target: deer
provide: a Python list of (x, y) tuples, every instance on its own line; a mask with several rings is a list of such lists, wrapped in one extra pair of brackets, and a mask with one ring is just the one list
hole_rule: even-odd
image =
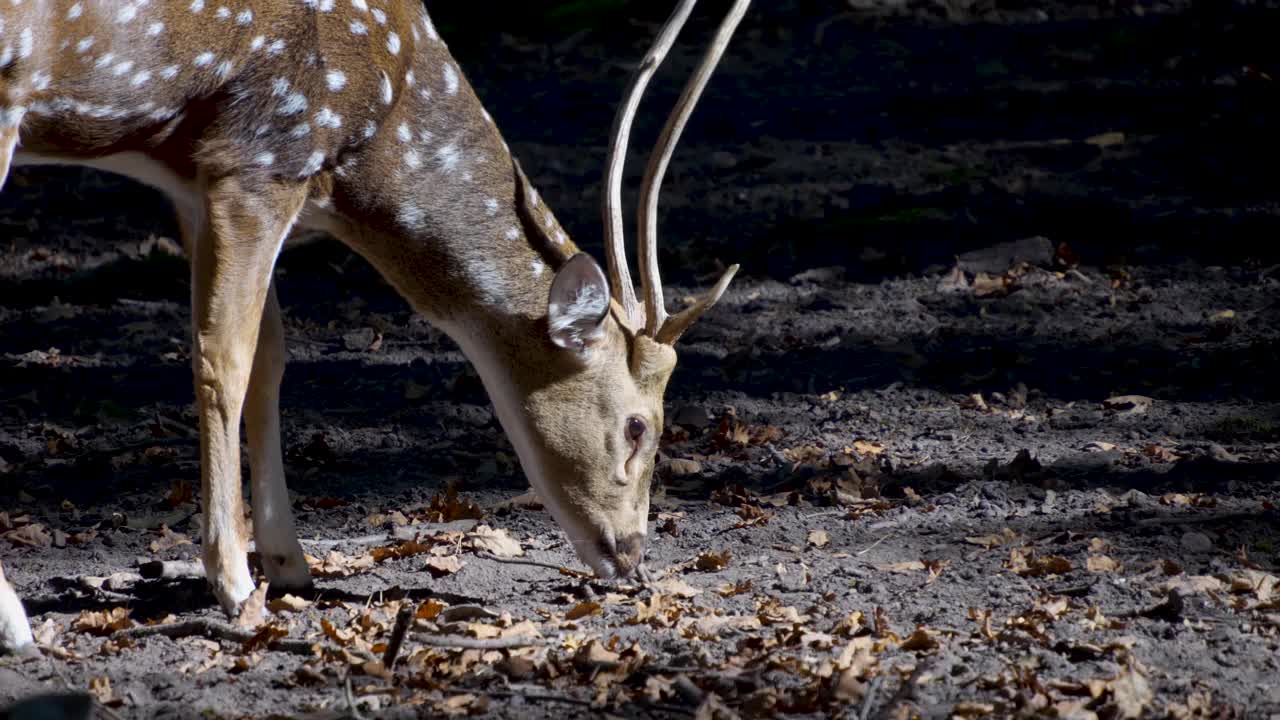
[[(675, 344), (723, 295), (739, 267), (730, 265), (709, 290), (679, 312), (668, 314), (657, 259), (657, 204), (661, 183), (680, 136), (750, 2), (733, 0), (667, 119), (642, 177), (636, 220), (639, 295), (628, 266), (620, 190), (631, 127), (646, 87), (691, 14), (696, 0), (679, 0), (631, 77), (611, 128), (602, 210), (607, 271), (572, 242), (529, 180), (419, 1), (394, 0), (8, 0), (0, 11), (0, 191), (12, 166), (75, 165), (116, 173), (160, 190), (173, 205), (191, 275), (191, 360), (199, 429), (201, 556), (208, 585), (222, 610), (233, 617), (256, 587), (248, 562), (240, 467), (240, 422), (246, 429), (253, 538), (266, 580), (274, 590), (305, 591), (313, 586), (290, 508), (281, 451), (279, 393), (285, 367), (284, 326), (272, 272), (284, 242), (301, 230), (328, 234), (368, 261), (411, 307), (454, 341), (475, 370), (535, 494), (567, 536), (578, 557), (603, 579), (643, 576), (651, 482), (664, 421), (663, 395), (677, 362)], [(0, 578), (0, 603), (13, 643), (30, 639), (19, 601)]]

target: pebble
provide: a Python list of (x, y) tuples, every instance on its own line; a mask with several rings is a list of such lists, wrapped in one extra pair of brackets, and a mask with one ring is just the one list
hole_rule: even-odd
[(1186, 532), (1181, 539), (1181, 545), (1184, 550), (1195, 553), (1206, 553), (1211, 552), (1214, 548), (1214, 543), (1206, 534), (1199, 532)]

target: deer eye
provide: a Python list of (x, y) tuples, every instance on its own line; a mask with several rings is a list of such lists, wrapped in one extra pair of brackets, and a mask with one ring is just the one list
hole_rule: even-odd
[(633, 416), (627, 419), (626, 434), (633, 445), (639, 445), (646, 431), (647, 427), (645, 421), (641, 418), (637, 416)]

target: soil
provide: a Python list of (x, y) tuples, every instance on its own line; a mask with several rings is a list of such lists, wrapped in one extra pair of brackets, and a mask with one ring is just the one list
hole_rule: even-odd
[[(118, 639), (95, 613), (125, 607), (131, 623), (222, 617), (201, 580), (138, 580), (140, 562), (198, 558), (197, 448), (189, 359), (187, 274), (167, 208), (156, 194), (111, 176), (69, 169), (15, 169), (0, 199), (0, 525), (0, 558), (46, 645), (43, 657), (0, 659), (0, 702), (67, 687), (91, 688), (122, 717), (409, 717), (443, 712), (497, 717), (790, 715), (810, 717), (1275, 717), (1280, 714), (1280, 545), (1280, 284), (1274, 131), (1277, 8), (1271, 3), (776, 3), (754, 8), (693, 119), (663, 192), (663, 265), (676, 305), (730, 261), (744, 268), (723, 301), (682, 340), (655, 485), (650, 564), (658, 590), (483, 557), (468, 539), (482, 523), (518, 539), (527, 559), (581, 570), (561, 532), (540, 508), (495, 508), (527, 487), (476, 376), (450, 341), (413, 314), (364, 262), (327, 238), (285, 250), (277, 271), (291, 354), (282, 399), (286, 464), (304, 547), (325, 565), (305, 608), (268, 614), (290, 637), (315, 641), (323, 657), (200, 637)], [(436, 21), (526, 169), (583, 248), (599, 254), (598, 185), (614, 105), (661, 12), (581, 28), (518, 24), (478, 33), (467, 8), (438, 8)], [(554, 646), (500, 651), (429, 649), (418, 641), (429, 631), (513, 635), (528, 621)], [(685, 39), (656, 81), (633, 148), (652, 138), (700, 49)], [(385, 642), (400, 606), (421, 616), (390, 677), (359, 654)], [(461, 558), (461, 569), (426, 571), (441, 555)], [(644, 164), (638, 149), (629, 170), (633, 189)]]

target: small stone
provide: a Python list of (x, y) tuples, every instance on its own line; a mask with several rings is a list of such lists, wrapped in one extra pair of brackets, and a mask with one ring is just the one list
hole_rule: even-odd
[(1214, 543), (1206, 534), (1199, 532), (1186, 532), (1181, 539), (1181, 545), (1184, 550), (1195, 553), (1210, 553), (1214, 548)]

